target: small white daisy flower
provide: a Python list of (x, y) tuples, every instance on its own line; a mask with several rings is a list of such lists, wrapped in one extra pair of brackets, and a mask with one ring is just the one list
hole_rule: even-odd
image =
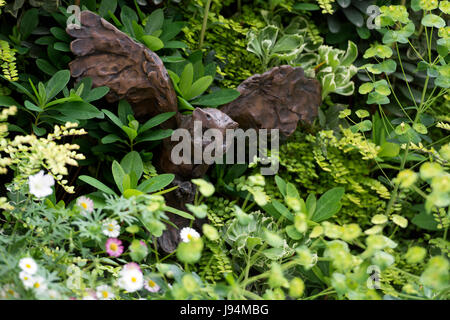
[(81, 213), (84, 215), (85, 215), (92, 212), (94, 209), (94, 204), (93, 200), (87, 197), (83, 196), (79, 198), (78, 198), (76, 202), (77, 206), (81, 209)]
[(48, 296), (49, 299), (56, 300), (60, 300), (61, 298), (61, 294), (57, 291), (53, 289), (52, 289), (47, 292)]
[(19, 266), (22, 270), (23, 271), (31, 275), (35, 274), (38, 268), (38, 267), (34, 259), (27, 257), (29, 258), (22, 258), (19, 262)]
[(109, 237), (116, 238), (120, 235), (120, 227), (117, 222), (116, 220), (107, 220), (103, 222), (102, 229), (103, 234)]
[(33, 286), (32, 284), (33, 289), (34, 289), (39, 292), (45, 291), (47, 288), (47, 284), (46, 286), (45, 280), (44, 278), (39, 276), (33, 279)]
[(193, 228), (185, 227), (180, 232), (180, 237), (183, 242), (189, 242), (193, 239), (198, 238), (200, 238), (200, 234), (194, 229)]
[(54, 179), (51, 175), (47, 174), (44, 175), (44, 171), (41, 170), (40, 172), (35, 175), (31, 176), (29, 176), (28, 180), (29, 190), (31, 194), (38, 198), (43, 198), (48, 196), (52, 194), (54, 192), (53, 191), (51, 187), (55, 184), (55, 180)]
[(34, 282), (33, 276), (28, 273), (24, 271), (21, 271), (19, 274), (19, 278), (20, 278), (25, 288), (30, 288), (33, 286)]
[(120, 275), (120, 277), (118, 281), (118, 285), (125, 290), (129, 292), (134, 292), (142, 289), (142, 288), (144, 284), (143, 274), (142, 273), (139, 269), (135, 268), (129, 268), (125, 267), (121, 270)]
[(14, 298), (12, 299), (17, 299), (20, 297), (18, 293), (15, 291), (15, 287), (11, 284), (5, 284), (0, 290), (0, 300)]
[(146, 279), (145, 283), (144, 284), (145, 289), (150, 292), (155, 293), (159, 291), (160, 289), (160, 287), (151, 279)]
[(115, 296), (113, 292), (112, 291), (111, 287), (110, 287), (107, 285), (101, 285), (96, 288), (96, 295), (99, 300), (109, 300), (114, 299)]

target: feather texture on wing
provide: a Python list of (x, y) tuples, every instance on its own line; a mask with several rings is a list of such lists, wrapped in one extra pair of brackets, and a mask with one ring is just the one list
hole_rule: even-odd
[(127, 35), (99, 16), (89, 11), (82, 11), (81, 16), (81, 28), (68, 28), (66, 33), (76, 38), (71, 44), (71, 50), (78, 57), (69, 64), (72, 76), (78, 78), (91, 77), (94, 87), (107, 86), (111, 89), (106, 97), (109, 103), (122, 99), (126, 99), (133, 105), (136, 117), (142, 119), (147, 119), (155, 115), (165, 112), (177, 111), (177, 98), (170, 78), (160, 58), (153, 52), (143, 45), (136, 42)]

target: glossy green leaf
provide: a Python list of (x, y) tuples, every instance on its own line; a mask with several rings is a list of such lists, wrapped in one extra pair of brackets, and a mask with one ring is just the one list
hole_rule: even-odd
[(137, 187), (139, 188), (137, 189), (145, 193), (153, 193), (163, 189), (169, 185), (173, 180), (176, 177), (172, 174), (161, 174), (159, 175), (151, 178), (145, 181)]
[(342, 206), (340, 201), (344, 195), (345, 189), (341, 187), (337, 187), (330, 190), (325, 193), (321, 196), (317, 202), (316, 210), (311, 220), (316, 222), (320, 222), (328, 219), (338, 212)]
[(164, 48), (164, 43), (158, 38), (154, 36), (150, 35), (145, 35), (141, 37), (141, 38), (145, 45), (151, 50), (156, 52), (157, 51), (163, 48)]
[(149, 120), (139, 129), (139, 133), (142, 133), (146, 131), (163, 123), (174, 116), (177, 113), (173, 112), (169, 112), (165, 113), (162, 113), (154, 117)]
[[(188, 63), (185, 67), (180, 77), (180, 82), (179, 80), (178, 86), (183, 96), (184, 97), (188, 96), (191, 90), (192, 85), (194, 77), (194, 69), (192, 63)], [(188, 100), (190, 99), (186, 98), (184, 99)]]
[(75, 101), (71, 102), (68, 102), (51, 108), (56, 110), (69, 117), (73, 119), (82, 120), (95, 118), (102, 119), (104, 118), (104, 114), (93, 105), (82, 101)]
[(428, 14), (424, 16), (421, 22), (424, 26), (428, 27), (441, 28), (446, 26), (445, 20), (442, 18), (434, 14)]
[(115, 160), (114, 159), (112, 166), (112, 172), (114, 179), (115, 182), (120, 191), (123, 193), (124, 189), (124, 185), (123, 187), (124, 182), (124, 178), (126, 174), (125, 172), (119, 163)]
[(117, 195), (113, 190), (105, 185), (101, 182), (96, 179), (89, 176), (88, 176), (83, 175), (79, 177), (79, 180), (83, 181), (101, 191), (107, 194), (114, 195), (118, 196)]
[(61, 70), (54, 74), (51, 79), (50, 79), (46, 85), (46, 100), (49, 101), (53, 98), (65, 88), (68, 83), (70, 79), (70, 71), (68, 70)]
[(214, 79), (210, 76), (204, 76), (193, 83), (188, 93), (183, 95), (186, 100), (190, 100), (201, 95), (201, 94), (207, 90), (212, 83)]
[(124, 157), (121, 161), (120, 164), (124, 171), (124, 172), (129, 174), (134, 171), (136, 179), (139, 180), (143, 174), (144, 168), (143, 162), (141, 157), (139, 153), (135, 151), (131, 151), (126, 155)]

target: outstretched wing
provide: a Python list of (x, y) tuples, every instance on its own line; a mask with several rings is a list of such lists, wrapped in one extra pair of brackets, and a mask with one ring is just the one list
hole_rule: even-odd
[(111, 89), (106, 98), (110, 103), (122, 99), (126, 99), (133, 105), (135, 113), (138, 118), (146, 118), (164, 112), (177, 111), (177, 98), (169, 76), (161, 60), (155, 53), (135, 41), (99, 16), (89, 11), (83, 11), (80, 16), (81, 28), (67, 28), (67, 33), (76, 38), (71, 44), (71, 50), (78, 57), (69, 64), (73, 78), (91, 77), (94, 87), (107, 86)]
[(263, 74), (258, 74), (249, 78), (239, 85), (237, 89), (241, 94), (237, 99), (228, 104), (223, 106), (220, 110), (226, 114), (232, 119), (238, 123), (240, 128), (247, 129), (251, 128), (256, 129), (279, 129), (281, 134), (285, 136), (289, 136), (295, 131), (300, 120), (310, 123), (318, 116), (318, 108), (321, 102), (321, 88), (320, 84), (316, 79), (312, 79), (305, 77), (303, 69), (298, 67), (294, 68), (287, 65), (283, 65), (272, 69)]

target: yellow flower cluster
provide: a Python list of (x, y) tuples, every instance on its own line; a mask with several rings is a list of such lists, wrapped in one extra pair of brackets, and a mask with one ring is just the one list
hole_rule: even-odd
[(351, 151), (356, 150), (362, 155), (364, 160), (367, 160), (376, 158), (380, 150), (380, 147), (373, 143), (369, 141), (360, 133), (354, 133), (348, 128), (342, 128), (341, 126), (341, 130), (343, 137), (339, 140), (334, 136), (333, 131), (329, 130), (324, 130), (318, 133), (320, 136), (327, 139), (335, 146), (346, 153)]
[(17, 81), (18, 79), (18, 72), (16, 68), (15, 57), (15, 50), (9, 47), (9, 43), (3, 40), (0, 40), (0, 62), (4, 77), (8, 79), (10, 81)]
[(8, 157), (4, 157), (3, 158), (2, 153), (7, 145), (7, 141), (6, 138), (8, 134), (8, 126), (6, 122), (6, 121), (10, 115), (11, 116), (15, 115), (17, 111), (17, 107), (13, 106), (8, 108), (4, 108), (0, 114), (0, 174), (5, 174), (7, 171), (7, 167), (11, 165), (11, 159)]
[(14, 209), (14, 207), (10, 205), (5, 197), (0, 197), (0, 209), (2, 210), (9, 211)]
[[(420, 142), (417, 145), (411, 142), (409, 146), (409, 150), (412, 150), (420, 152), (425, 153), (431, 156), (438, 162), (442, 164), (447, 162), (447, 160), (443, 158), (439, 152), (438, 152), (432, 147), (428, 149)], [(401, 149), (406, 149), (408, 145), (405, 144), (401, 145)]]
[(342, 129), (343, 137), (339, 141), (339, 148), (345, 152), (349, 151), (356, 148), (363, 157), (361, 157), (365, 160), (367, 160), (376, 158), (380, 150), (380, 147), (373, 143), (367, 140), (362, 134), (358, 133), (353, 133), (350, 128), (345, 128), (347, 129)]
[(438, 0), (421, 0), (419, 1), (419, 5), (423, 10), (427, 10), (429, 11), (433, 10), (437, 8), (439, 4)]
[(448, 26), (440, 28), (438, 32), (438, 36), (445, 39), (450, 38), (450, 27)]
[[(57, 141), (69, 136), (82, 135), (87, 133), (84, 129), (76, 129), (78, 124), (69, 122), (62, 126), (55, 126), (53, 133), (48, 134), (46, 138), (39, 138), (34, 135), (21, 136), (17, 136), (12, 140), (6, 139), (7, 131), (7, 124), (0, 122), (0, 150), (8, 155), (8, 158), (0, 158), (0, 173), (5, 173), (7, 166), (13, 165), (16, 172), (16, 176), (14, 180), (16, 187), (20, 188), (26, 181), (29, 176), (34, 174), (43, 167), (49, 171), (60, 185), (69, 193), (73, 193), (74, 188), (67, 185), (68, 181), (63, 177), (69, 173), (66, 166), (78, 166), (77, 160), (81, 160), (85, 159), (84, 155), (77, 153), (79, 146), (74, 144), (58, 144)], [(0, 121), (5, 121), (8, 115), (14, 114), (16, 110), (15, 106), (8, 109), (4, 109), (0, 115)]]
[[(13, 116), (17, 111), (17, 108), (14, 106), (8, 108), (4, 108), (0, 114), (0, 174), (4, 174), (7, 172), (7, 168), (11, 164), (12, 160), (8, 157), (3, 157), (2, 155), (3, 151), (7, 144), (6, 138), (8, 134), (8, 127), (6, 121), (9, 116)], [(0, 197), (0, 210), (12, 210), (13, 208), (9, 203), (8, 205), (7, 199), (3, 197)]]
[(318, 3), (321, 9), (323, 14), (333, 14), (334, 12), (332, 7), (332, 3), (334, 3), (334, 0), (317, 0)]
[(438, 122), (436, 126), (438, 128), (439, 128), (450, 131), (450, 125), (449, 123), (439, 122)]

